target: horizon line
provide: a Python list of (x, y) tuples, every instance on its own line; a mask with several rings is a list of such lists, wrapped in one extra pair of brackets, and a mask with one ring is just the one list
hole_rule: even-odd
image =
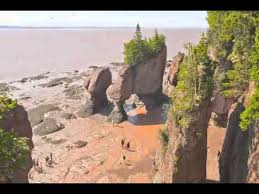
[[(137, 27), (129, 26), (27, 26), (11, 25), (0, 25), (0, 28), (135, 28)], [(140, 27), (143, 28), (155, 28), (164, 29), (177, 28), (184, 29), (182, 28), (187, 28), (196, 29), (194, 28), (201, 29), (206, 29), (209, 27), (205, 27), (189, 26), (179, 26), (163, 27), (154, 27), (148, 26), (146, 27)]]

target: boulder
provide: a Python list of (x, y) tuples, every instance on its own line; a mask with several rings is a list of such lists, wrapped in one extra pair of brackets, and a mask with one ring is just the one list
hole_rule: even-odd
[(44, 114), (49, 112), (52, 111), (56, 110), (60, 110), (59, 107), (56, 106), (52, 104), (43, 104), (28, 110), (28, 118), (31, 125), (33, 128), (36, 124), (37, 125), (43, 121), (44, 115)]
[(47, 118), (44, 119), (42, 123), (41, 123), (37, 126), (36, 127), (34, 130), (34, 134), (36, 135), (43, 136), (48, 134), (53, 133), (60, 130), (64, 128), (64, 125), (62, 123), (58, 123), (55, 119), (47, 117)]

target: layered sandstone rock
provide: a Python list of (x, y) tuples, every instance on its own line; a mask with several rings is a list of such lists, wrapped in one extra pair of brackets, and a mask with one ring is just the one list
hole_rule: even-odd
[(87, 97), (85, 105), (79, 110), (78, 115), (78, 116), (83, 117), (89, 116), (97, 112), (108, 102), (106, 94), (106, 91), (109, 85), (111, 84), (112, 76), (110, 71), (109, 68), (98, 68), (93, 71), (93, 72), (91, 76), (84, 82), (84, 87), (86, 88), (87, 92)]

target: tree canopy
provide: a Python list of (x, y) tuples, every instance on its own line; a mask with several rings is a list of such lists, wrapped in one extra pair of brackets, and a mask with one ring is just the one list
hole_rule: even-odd
[(155, 35), (152, 37), (148, 39), (143, 39), (140, 26), (137, 24), (135, 33), (134, 38), (127, 43), (124, 44), (124, 62), (127, 64), (131, 65), (135, 65), (145, 61), (146, 60), (158, 54), (165, 46), (165, 36), (161, 34), (159, 34), (156, 29), (155, 31)]
[(172, 103), (170, 107), (170, 114), (173, 118), (178, 126), (183, 127), (187, 127), (192, 119), (189, 114), (192, 111), (199, 106), (202, 101), (212, 94), (213, 86), (213, 79), (214, 65), (212, 61), (208, 55), (208, 46), (207, 37), (203, 34), (200, 41), (197, 45), (193, 45), (189, 43), (186, 45), (187, 53), (184, 58), (180, 66), (178, 77), (178, 82), (176, 87), (172, 94)]
[[(214, 50), (215, 56), (218, 61), (218, 69), (223, 69), (218, 71), (219, 72), (215, 77), (215, 82), (220, 86), (219, 89), (225, 96), (237, 98), (241, 96), (248, 88), (250, 82), (254, 80), (256, 87), (256, 91), (253, 96), (249, 105), (241, 115), (240, 120), (241, 118), (240, 126), (243, 130), (247, 129), (249, 125), (253, 123), (254, 120), (259, 118), (258, 90), (259, 72), (259, 11), (209, 11), (208, 14), (209, 32), (208, 30), (209, 43)], [(230, 65), (224, 65), (223, 61), (227, 62)]]

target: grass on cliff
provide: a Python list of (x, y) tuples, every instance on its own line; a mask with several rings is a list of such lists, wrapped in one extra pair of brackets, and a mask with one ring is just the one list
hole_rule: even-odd
[(136, 30), (134, 38), (127, 43), (124, 44), (124, 60), (125, 64), (134, 65), (141, 63), (150, 58), (157, 55), (165, 46), (165, 36), (161, 34), (159, 34), (156, 29), (155, 31), (155, 35), (152, 37), (148, 39), (143, 39), (140, 26), (139, 27), (139, 23), (136, 28)]
[[(0, 129), (0, 180), (11, 180), (16, 171), (23, 168), (25, 164), (26, 160), (26, 154), (29, 150), (28, 142), (28, 138), (22, 137), (18, 137), (13, 131), (9, 132), (5, 131), (4, 129)], [(4, 95), (5, 96), (0, 96), (0, 120), (5, 118), (7, 112), (11, 110), (17, 106), (17, 102), (16, 101), (11, 99)]]

